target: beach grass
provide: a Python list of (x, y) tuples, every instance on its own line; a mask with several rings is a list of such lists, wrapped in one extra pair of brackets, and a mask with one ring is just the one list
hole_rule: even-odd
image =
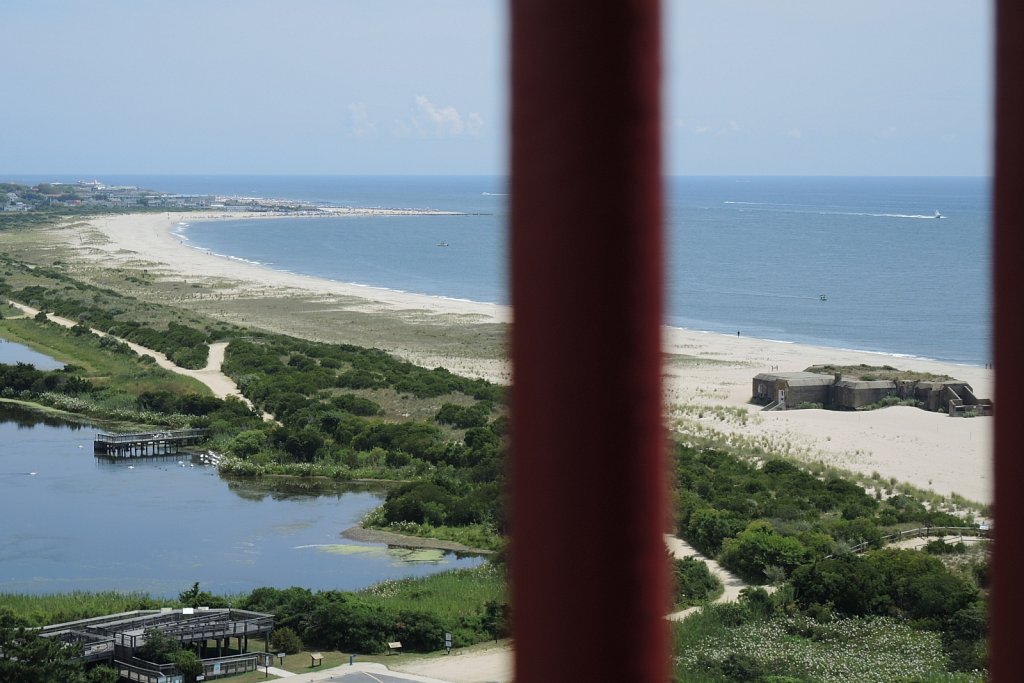
[(18, 621), (30, 626), (38, 626), (61, 623), (103, 615), (137, 610), (152, 609), (176, 605), (176, 601), (156, 598), (142, 592), (122, 593), (112, 591), (96, 592), (75, 591), (67, 593), (39, 594), (26, 594), (0, 593), (0, 616), (5, 612)]
[(485, 564), (475, 568), (448, 571), (428, 576), (384, 581), (358, 592), (364, 598), (394, 611), (425, 611), (435, 615), (445, 621), (476, 618), (488, 602), (502, 602), (506, 600), (506, 582), (503, 569), (490, 564)]

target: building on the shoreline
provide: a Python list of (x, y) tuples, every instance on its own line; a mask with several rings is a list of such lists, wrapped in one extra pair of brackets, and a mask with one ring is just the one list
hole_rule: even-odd
[[(175, 665), (150, 662), (138, 657), (138, 650), (144, 645), (149, 634), (155, 630), (178, 641), (183, 647), (196, 650), (203, 663), (205, 680), (254, 671), (268, 662), (269, 644), (274, 625), (274, 615), (237, 609), (196, 607), (174, 609), (140, 610), (46, 626), (39, 630), (39, 635), (83, 648), (81, 658), (88, 664), (105, 663), (117, 669), (122, 679), (147, 683), (169, 682), (182, 679)], [(261, 641), (263, 651), (249, 652), (249, 638)]]
[(954, 379), (934, 380), (846, 378), (840, 373), (828, 374), (820, 372), (803, 371), (799, 372), (771, 372), (758, 374), (753, 379), (752, 402), (763, 405), (763, 410), (781, 410), (814, 407), (836, 410), (856, 410), (871, 406), (884, 405), (886, 401), (914, 404), (926, 410), (947, 412), (951, 416), (992, 415), (993, 401), (976, 397), (969, 383)]

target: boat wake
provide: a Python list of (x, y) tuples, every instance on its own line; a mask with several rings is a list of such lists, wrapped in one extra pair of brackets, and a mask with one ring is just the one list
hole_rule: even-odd
[(805, 210), (785, 207), (797, 207), (802, 205), (794, 205), (754, 202), (724, 201), (723, 204), (736, 205), (741, 212), (750, 211), (757, 211), (781, 213), (806, 214), (848, 216), (908, 219), (927, 219), (946, 218), (937, 211), (933, 214), (920, 214), (873, 212)]

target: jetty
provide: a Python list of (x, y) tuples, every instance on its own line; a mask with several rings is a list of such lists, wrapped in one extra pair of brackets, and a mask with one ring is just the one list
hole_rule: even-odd
[(177, 453), (178, 448), (197, 445), (205, 439), (205, 430), (199, 428), (148, 432), (117, 434), (97, 433), (94, 443), (94, 454), (117, 458), (126, 458)]

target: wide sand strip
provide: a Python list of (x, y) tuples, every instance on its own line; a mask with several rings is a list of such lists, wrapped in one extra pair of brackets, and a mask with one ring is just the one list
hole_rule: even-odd
[[(665, 377), (670, 426), (681, 434), (704, 433), (740, 443), (758, 444), (811, 461), (816, 460), (868, 475), (874, 473), (944, 494), (956, 493), (984, 504), (992, 501), (992, 418), (954, 418), (909, 407), (898, 407), (868, 412), (838, 412), (819, 410), (764, 412), (749, 403), (754, 375), (776, 368), (781, 371), (803, 370), (813, 364), (888, 365), (901, 369), (946, 374), (968, 382), (979, 397), (993, 397), (993, 372), (988, 369), (899, 356), (826, 348), (672, 328), (665, 329)], [(403, 317), (410, 325), (442, 323), (438, 333), (404, 349), (401, 344), (381, 344), (385, 349), (430, 367), (441, 365), (456, 373), (502, 381), (508, 378), (507, 360), (496, 351), (491, 357), (455, 352), (445, 346), (445, 326), (484, 326), (511, 321), (511, 310), (506, 306), (393, 291), (284, 272), (208, 253), (188, 245), (172, 233), (178, 222), (267, 217), (261, 214), (149, 214), (100, 217), (59, 231), (60, 242), (75, 249), (77, 259), (97, 265), (145, 269), (168, 278), (200, 283), (218, 282), (239, 297), (335, 297), (345, 309)], [(313, 324), (324, 324), (321, 312), (286, 305), (282, 310), (268, 311), (252, 324), (277, 322), (275, 329), (309, 330)]]
[[(246, 288), (272, 289), (334, 295), (359, 299), (368, 310), (392, 309), (397, 310), (412, 309), (437, 314), (452, 314), (478, 317), (484, 322), (507, 322), (510, 317), (508, 307), (391, 290), (285, 272), (210, 253), (206, 250), (190, 246), (173, 232), (179, 223), (194, 223), (201, 220), (208, 221), (282, 218), (278, 215), (236, 212), (228, 214), (222, 213), (155, 213), (106, 216), (89, 221), (90, 228), (78, 228), (74, 232), (79, 243), (91, 247), (90, 251), (115, 264), (128, 265), (142, 261), (151, 262), (150, 269), (163, 269), (189, 280), (220, 280), (235, 281)], [(367, 210), (367, 215), (387, 214), (389, 210)], [(105, 239), (96, 240), (91, 231), (98, 231)], [(360, 210), (353, 210), (344, 215), (358, 215)]]

